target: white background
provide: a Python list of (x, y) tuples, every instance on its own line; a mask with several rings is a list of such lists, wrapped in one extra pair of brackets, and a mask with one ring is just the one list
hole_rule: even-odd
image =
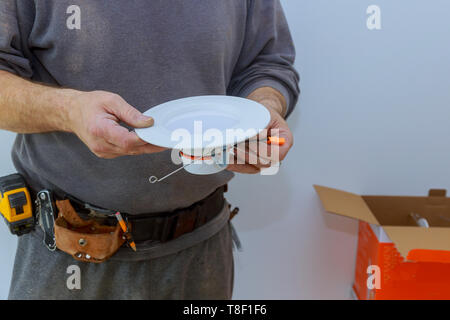
[[(301, 74), (302, 95), (298, 108), (288, 120), (295, 134), (295, 146), (278, 175), (270, 177), (254, 176), (239, 176), (231, 182), (229, 200), (242, 209), (234, 221), (244, 246), (244, 252), (236, 254), (236, 277), (234, 299), (344, 299), (349, 298), (354, 269), (357, 223), (346, 218), (329, 215), (324, 212), (313, 189), (312, 184), (320, 184), (358, 193), (368, 194), (425, 195), (430, 188), (450, 188), (450, 156), (448, 138), (450, 134), (450, 53), (448, 13), (450, 9), (450, 2), (443, 0), (426, 1), (422, 0), (371, 1), (357, 0), (284, 0), (283, 3), (297, 49), (297, 66)], [(16, 241), (8, 232), (4, 224), (0, 224), (0, 298), (6, 298), (11, 274)], [(0, 175), (11, 173), (15, 170), (10, 161), (9, 150), (15, 135), (0, 131), (3, 153), (0, 157)], [(366, 26), (366, 8), (372, 4), (380, 5), (382, 13), (382, 30), (369, 31)]]

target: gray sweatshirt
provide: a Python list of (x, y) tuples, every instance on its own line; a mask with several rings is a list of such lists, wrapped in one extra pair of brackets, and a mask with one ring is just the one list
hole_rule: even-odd
[[(119, 94), (132, 105), (143, 112), (154, 106), (173, 99), (198, 95), (232, 95), (245, 97), (257, 87), (270, 86), (279, 90), (289, 103), (289, 114), (296, 103), (298, 94), (298, 75), (293, 67), (295, 52), (287, 24), (279, 0), (24, 0), (23, 0), (0, 0), (0, 68), (32, 80), (85, 91), (104, 90)], [(44, 187), (63, 191), (91, 204), (133, 214), (165, 211), (188, 206), (204, 197), (231, 179), (233, 174), (227, 171), (207, 176), (198, 176), (182, 171), (162, 182), (153, 185), (148, 182), (149, 175), (162, 176), (178, 167), (170, 159), (170, 151), (157, 154), (124, 157), (108, 160), (97, 158), (74, 134), (57, 132), (38, 134), (18, 134), (13, 148), (12, 157), (17, 170), (24, 175), (36, 190)]]

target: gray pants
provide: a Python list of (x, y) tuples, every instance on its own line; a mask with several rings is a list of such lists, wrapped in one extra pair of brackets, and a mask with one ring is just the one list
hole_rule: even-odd
[[(175, 253), (143, 261), (120, 261), (112, 259), (100, 264), (85, 263), (74, 260), (70, 255), (60, 251), (51, 252), (45, 248), (42, 242), (42, 238), (36, 236), (36, 232), (20, 237), (18, 245), (10, 290), (9, 299), (231, 299), (233, 286), (233, 278), (234, 274), (232, 240), (230, 226), (228, 222), (221, 230), (208, 239)], [(75, 269), (80, 271), (80, 289), (72, 288), (78, 284), (74, 279), (77, 272), (73, 273)]]

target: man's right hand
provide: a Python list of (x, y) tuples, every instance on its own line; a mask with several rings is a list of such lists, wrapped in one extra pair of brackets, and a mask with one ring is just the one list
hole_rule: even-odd
[(153, 118), (145, 116), (140, 112), (129, 104), (119, 95), (103, 91), (93, 91), (91, 92), (77, 92), (73, 95), (70, 103), (67, 107), (67, 123), (65, 129), (76, 134), (87, 146), (94, 154), (101, 158), (111, 159), (122, 156), (154, 153), (162, 151), (166, 149), (147, 143), (139, 138), (137, 134), (120, 125), (119, 122), (123, 122), (134, 128), (143, 128), (152, 126), (154, 122)]
[(123, 122), (134, 128), (145, 128), (153, 125), (153, 119), (145, 116), (117, 94), (101, 91), (84, 92), (71, 89), (57, 88), (28, 81), (8, 72), (0, 70), (0, 129), (26, 134), (31, 133), (40, 133), (56, 131), (63, 131), (75, 133), (97, 157), (109, 159), (127, 155), (135, 155), (159, 152), (166, 149), (143, 142), (137, 135), (118, 123)]

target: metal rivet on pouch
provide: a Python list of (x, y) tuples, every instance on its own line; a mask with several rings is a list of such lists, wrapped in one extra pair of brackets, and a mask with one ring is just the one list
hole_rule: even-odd
[(80, 240), (79, 238), (79, 245), (81, 246), (85, 246), (87, 244), (87, 240), (83, 239), (82, 237)]

